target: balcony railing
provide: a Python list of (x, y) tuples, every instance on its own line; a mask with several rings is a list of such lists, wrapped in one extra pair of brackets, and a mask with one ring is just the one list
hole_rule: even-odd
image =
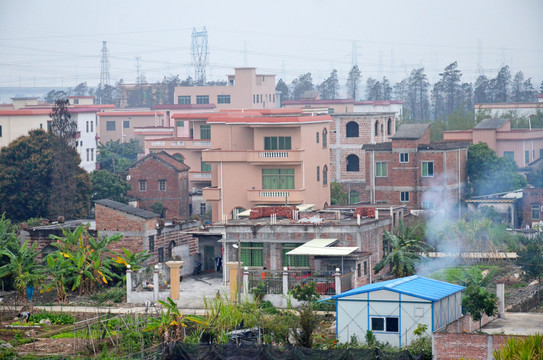
[(283, 204), (287, 202), (293, 204), (298, 204), (303, 202), (303, 195), (305, 191), (304, 189), (275, 190), (262, 189), (258, 190), (248, 190), (248, 201), (258, 203), (279, 204)]
[(193, 182), (208, 182), (210, 186), (211, 184), (211, 173), (209, 172), (189, 172), (189, 180)]
[(297, 163), (302, 161), (301, 150), (279, 150), (277, 151), (252, 151), (248, 153), (247, 161), (253, 163), (278, 163), (284, 162), (293, 163)]
[(198, 148), (205, 149), (211, 147), (211, 141), (207, 140), (177, 140), (173, 141), (151, 141), (151, 147), (161, 147), (184, 148)]

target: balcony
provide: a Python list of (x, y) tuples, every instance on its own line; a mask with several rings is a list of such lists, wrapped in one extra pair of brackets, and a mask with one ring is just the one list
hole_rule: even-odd
[(215, 187), (206, 187), (208, 188), (203, 188), (203, 196), (206, 201), (219, 201), (221, 197), (221, 188)]
[(302, 150), (265, 150), (263, 151), (254, 151), (248, 152), (248, 156), (247, 161), (252, 164), (256, 165), (263, 164), (267, 164), (271, 163), (276, 164), (278, 163), (283, 164), (291, 163), (290, 164), (302, 162)]
[(208, 149), (211, 145), (211, 140), (195, 140), (189, 139), (187, 140), (174, 140), (168, 141), (170, 140), (151, 141), (149, 149), (153, 151), (153, 148), (159, 148), (164, 149), (162, 148), (175, 149)]
[(281, 189), (273, 190), (265, 190), (261, 189), (259, 190), (248, 190), (247, 194), (248, 198), (248, 201), (252, 202), (256, 204), (284, 204), (288, 202), (288, 204), (299, 204), (303, 203), (305, 191), (305, 189), (291, 189), (285, 190)]
[(234, 150), (209, 150), (202, 153), (203, 161), (210, 162), (246, 162), (254, 165), (277, 164), (298, 164), (302, 162), (302, 154), (303, 150), (276, 150), (272, 151)]
[(211, 183), (211, 172), (194, 172), (190, 171), (189, 174), (189, 181), (192, 182), (206, 182)]

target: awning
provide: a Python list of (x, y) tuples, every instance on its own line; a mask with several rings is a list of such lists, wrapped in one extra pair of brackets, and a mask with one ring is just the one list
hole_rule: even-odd
[[(296, 205), (296, 206), (298, 210), (303, 212), (312, 210), (312, 209), (314, 206), (314, 204), (298, 204), (300, 205)], [(249, 217), (252, 209), (248, 209), (237, 214), (238, 217)]]
[(318, 239), (314, 239), (288, 252), (287, 251), (287, 255), (299, 255), (322, 256), (345, 256), (350, 254), (358, 250), (358, 247), (329, 247), (333, 244), (338, 240), (336, 239)]

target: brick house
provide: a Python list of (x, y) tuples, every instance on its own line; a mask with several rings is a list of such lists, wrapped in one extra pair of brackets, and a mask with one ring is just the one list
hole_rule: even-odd
[(189, 217), (189, 198), (188, 185), (189, 167), (165, 152), (151, 153), (136, 162), (128, 168), (128, 181), (132, 188), (128, 193), (128, 197), (137, 204), (137, 207), (148, 210), (157, 202), (161, 202), (164, 207), (162, 216), (169, 219), (178, 218), (185, 219)]
[(464, 194), (466, 185), (466, 172), (467, 150), (470, 143), (465, 141), (431, 143), (429, 124), (409, 124), (400, 126), (390, 142), (375, 144), (366, 144), (362, 147), (366, 152), (366, 164), (365, 168), (367, 185), (371, 203), (386, 204), (405, 204), (411, 209), (424, 209), (443, 208), (447, 204), (452, 205), (457, 204)]
[(523, 208), (522, 210), (523, 214), (523, 226), (533, 227), (534, 223), (539, 223), (543, 221), (543, 187), (534, 187), (530, 188), (523, 188)]

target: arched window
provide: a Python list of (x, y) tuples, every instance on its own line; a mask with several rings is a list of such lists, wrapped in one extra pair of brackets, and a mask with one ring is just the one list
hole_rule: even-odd
[(359, 193), (357, 191), (353, 190), (351, 190), (349, 194), (349, 203), (352, 204), (358, 203), (360, 201), (359, 197)]
[(346, 137), (359, 137), (359, 127), (358, 123), (352, 121), (346, 124)]
[(346, 171), (351, 172), (358, 172), (359, 170), (359, 157), (353, 154), (351, 154), (347, 156), (346, 161), (347, 159)]
[(322, 144), (323, 148), (326, 148), (327, 146), (327, 130), (328, 129), (324, 128), (322, 134)]
[(376, 121), (374, 127), (374, 133), (376, 137), (378, 134), (379, 124), (378, 126), (378, 121)]
[(392, 126), (392, 122), (391, 118), (388, 118), (387, 125), (387, 133), (390, 137), (392, 131), (391, 126)]
[(237, 207), (232, 210), (232, 219), (237, 220), (238, 218), (238, 214), (246, 210), (242, 207)]
[(177, 160), (182, 163), (184, 163), (184, 157), (179, 153), (177, 153), (172, 156)]
[(327, 176), (328, 170), (327, 165), (324, 165), (323, 170), (323, 185), (327, 185), (328, 181), (328, 177)]

